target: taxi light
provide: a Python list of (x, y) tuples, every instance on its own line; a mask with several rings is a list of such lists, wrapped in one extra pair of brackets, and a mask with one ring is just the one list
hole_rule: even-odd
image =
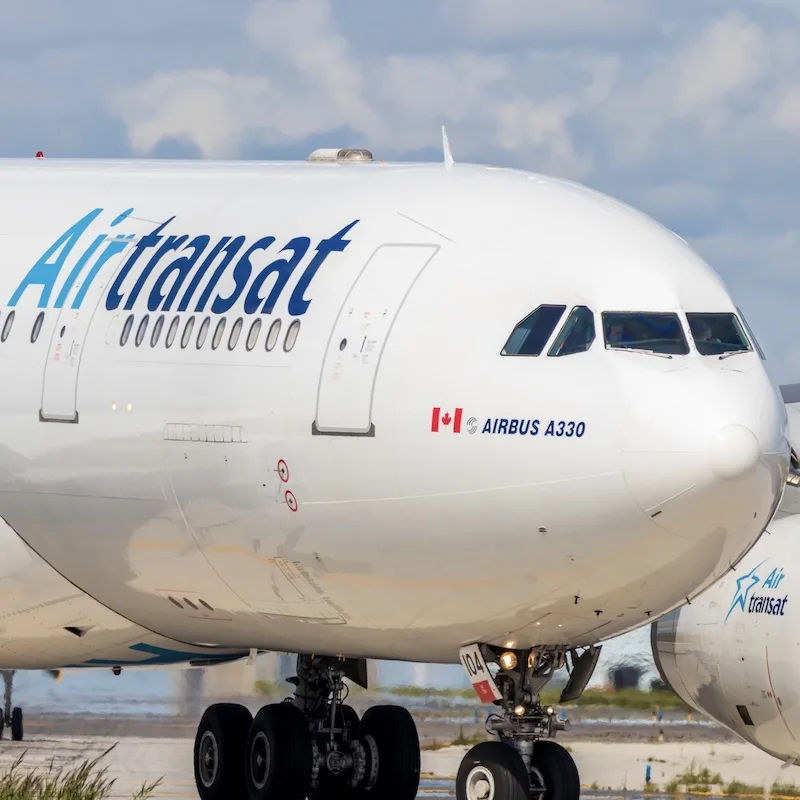
[(523, 705), (517, 705), (514, 709), (514, 713), (515, 715), (520, 717), (524, 715), (526, 710), (525, 706)]
[(516, 667), (518, 659), (516, 654), (511, 651), (505, 651), (500, 657), (499, 662), (501, 667), (505, 670), (512, 670)]
[(552, 706), (548, 706), (546, 709), (546, 713), (548, 716), (552, 716), (554, 713), (554, 709)]

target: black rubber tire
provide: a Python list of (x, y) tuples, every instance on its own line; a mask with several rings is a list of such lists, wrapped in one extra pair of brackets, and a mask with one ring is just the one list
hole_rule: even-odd
[(24, 733), (23, 726), (23, 712), (21, 707), (14, 707), (12, 710), (10, 728), (11, 726), (11, 733), (12, 741), (22, 741)]
[[(345, 771), (342, 775), (334, 776), (323, 765), (320, 770), (318, 788), (310, 790), (308, 800), (350, 800), (355, 797), (356, 791), (349, 786), (352, 775), (352, 771)], [(347, 737), (344, 746), (344, 752), (348, 753), (348, 743), (358, 738), (360, 725), (358, 714), (352, 706), (344, 705), (337, 712), (337, 727), (343, 723), (347, 726), (346, 732)]]
[[(252, 715), (246, 707), (237, 704), (221, 703), (208, 707), (201, 718), (196, 734), (194, 748), (194, 772), (197, 791), (201, 800), (238, 800), (245, 797), (245, 747), (247, 734), (252, 721)], [(209, 747), (215, 748), (217, 769), (209, 775), (206, 769), (201, 769), (201, 751), (206, 752)]]
[[(305, 800), (310, 787), (313, 761), (312, 741), (308, 723), (301, 710), (291, 703), (278, 703), (263, 706), (253, 721), (247, 736), (245, 777), (249, 800)], [(267, 755), (265, 771), (260, 773), (259, 755)]]
[(529, 781), (524, 762), (518, 752), (510, 745), (497, 741), (486, 741), (478, 744), (466, 753), (459, 768), (456, 779), (456, 800), (470, 800), (467, 791), (471, 773), (477, 768), (488, 774), (494, 783), (494, 797), (498, 800), (530, 800)]
[(389, 705), (371, 707), (363, 715), (359, 728), (359, 739), (370, 736), (374, 739), (378, 754), (378, 775), (374, 786), (369, 790), (361, 792), (356, 796), (378, 800), (415, 800), (419, 788), (420, 772), (420, 747), (416, 725), (410, 713), (404, 707)]
[(544, 781), (546, 791), (541, 800), (578, 800), (580, 793), (580, 782), (578, 770), (571, 756), (564, 747), (552, 740), (542, 740), (535, 743), (531, 763), (532, 770), (538, 770)]

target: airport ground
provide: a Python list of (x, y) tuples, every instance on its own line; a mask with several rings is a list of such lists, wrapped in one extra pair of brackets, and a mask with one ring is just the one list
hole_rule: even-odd
[[(719, 726), (703, 720), (687, 720), (684, 713), (665, 713), (661, 721), (654, 721), (649, 714), (583, 707), (570, 730), (558, 735), (561, 742), (569, 747), (579, 767), (585, 797), (641, 797), (645, 792), (646, 764), (651, 763), (651, 792), (657, 795), (675, 790), (690, 770), (697, 776), (706, 767), (709, 773), (689, 780), (699, 792), (765, 795), (776, 782), (800, 784), (800, 768), (781, 769), (780, 763), (738, 740)], [(4, 771), (24, 753), (21, 770), (45, 770), (51, 765), (70, 769), (113, 748), (101, 762), (116, 781), (109, 798), (129, 798), (145, 783), (163, 778), (153, 798), (196, 798), (192, 772), (192, 745), (197, 718), (190, 715), (110, 718), (106, 715), (37, 714), (27, 718), (25, 742), (3, 741), (0, 750), (0, 770)], [(480, 736), (482, 725), (464, 721), (462, 712), (445, 716), (442, 708), (416, 708), (413, 712), (418, 721), (422, 748), (422, 779), (419, 798), (453, 797), (453, 779), (468, 744), (442, 746), (455, 739), (472, 740)], [(800, 790), (783, 788), (773, 795), (787, 795)], [(258, 698), (248, 698), (246, 704), (257, 708)]]

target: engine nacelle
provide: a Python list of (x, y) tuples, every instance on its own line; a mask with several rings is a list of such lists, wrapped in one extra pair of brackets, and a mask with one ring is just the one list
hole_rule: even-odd
[(800, 595), (794, 591), (800, 570), (800, 517), (790, 516), (772, 522), (760, 540), (733, 570), (696, 599), (655, 622), (650, 629), (653, 657), (663, 680), (690, 706), (713, 718), (764, 751), (783, 760), (800, 757)]

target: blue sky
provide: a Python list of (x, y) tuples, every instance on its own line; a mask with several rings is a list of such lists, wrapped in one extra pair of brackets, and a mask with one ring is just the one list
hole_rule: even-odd
[(725, 278), (761, 340), (779, 381), (800, 380), (800, 338), (795, 333), (795, 312), (800, 296), (800, 245), (797, 226), (800, 183), (800, 0), (410, 0), (392, 4), (353, 0), (233, 0), (139, 0), (136, 7), (93, 0), (28, 0), (24, 3), (0, 2), (1, 155), (30, 156), (39, 148), (51, 156), (130, 156), (242, 158), (303, 158), (315, 146), (367, 146), (385, 158), (439, 159), (439, 126), (446, 123), (456, 159), (521, 167), (576, 179), (638, 206), (686, 237)]

